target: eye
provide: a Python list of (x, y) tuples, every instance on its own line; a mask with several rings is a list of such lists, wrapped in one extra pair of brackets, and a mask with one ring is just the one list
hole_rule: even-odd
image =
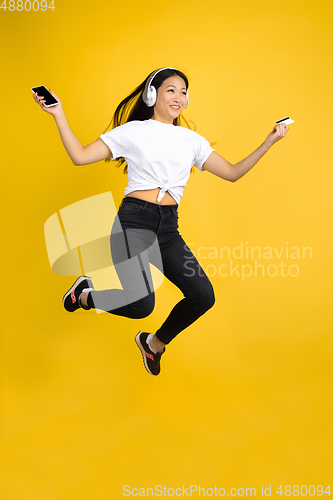
[[(174, 92), (174, 89), (169, 89), (166, 91), (170, 92)], [(183, 91), (182, 94), (185, 95), (186, 95), (186, 91)]]

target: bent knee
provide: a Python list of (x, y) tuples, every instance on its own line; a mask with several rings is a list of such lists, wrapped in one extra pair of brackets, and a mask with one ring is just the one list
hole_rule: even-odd
[(204, 305), (206, 309), (207, 310), (211, 308), (212, 308), (215, 303), (215, 294), (213, 288), (210, 289), (210, 290), (206, 292), (206, 297), (204, 301)]
[(215, 294), (212, 286), (207, 289), (202, 290), (199, 292), (201, 293), (196, 295), (196, 297), (192, 299), (192, 303), (204, 313), (205, 312), (212, 308), (215, 302)]
[(135, 311), (135, 318), (138, 319), (142, 319), (148, 316), (153, 312), (155, 305), (155, 299), (153, 294), (151, 294), (139, 300), (132, 304)]

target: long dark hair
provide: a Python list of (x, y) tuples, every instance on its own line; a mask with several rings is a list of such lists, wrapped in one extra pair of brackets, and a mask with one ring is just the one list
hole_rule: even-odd
[[(154, 115), (154, 107), (148, 107), (142, 99), (142, 95), (147, 82), (151, 76), (152, 72), (132, 93), (122, 100), (116, 109), (112, 118), (107, 128), (103, 133), (105, 133), (112, 124), (112, 129), (117, 127), (125, 123), (136, 120), (140, 121), (149, 120)], [(189, 87), (189, 82), (185, 74), (176, 69), (168, 69), (161, 70), (153, 79), (151, 84), (157, 89), (160, 87), (164, 80), (174, 75), (178, 75), (185, 81), (186, 89)], [(175, 126), (180, 126), (183, 120), (187, 128), (192, 128), (183, 116), (180, 115), (172, 121)], [(118, 158), (118, 167), (125, 164), (123, 172), (126, 175), (128, 168), (124, 158)], [(108, 157), (105, 161), (112, 161)], [(194, 170), (192, 166), (191, 172)], [(194, 131), (195, 126), (193, 128)]]

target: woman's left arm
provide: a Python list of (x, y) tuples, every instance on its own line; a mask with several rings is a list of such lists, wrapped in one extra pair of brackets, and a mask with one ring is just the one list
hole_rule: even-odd
[(262, 157), (270, 148), (274, 144), (281, 139), (284, 138), (289, 128), (286, 124), (279, 124), (274, 126), (272, 131), (258, 148), (246, 158), (233, 165), (221, 156), (215, 152), (212, 152), (211, 154), (203, 165), (202, 170), (206, 170), (219, 177), (229, 181), (234, 182), (246, 174)]

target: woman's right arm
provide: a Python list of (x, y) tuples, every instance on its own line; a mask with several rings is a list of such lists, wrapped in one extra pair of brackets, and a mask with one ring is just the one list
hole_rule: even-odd
[(54, 117), (59, 131), (62, 142), (74, 165), (85, 165), (97, 162), (112, 156), (112, 153), (109, 148), (100, 138), (87, 146), (83, 146), (72, 131), (63, 110), (61, 102), (58, 96), (50, 89), (50, 93), (58, 100), (59, 104), (51, 107), (45, 107), (44, 104), (43, 96), (39, 96), (35, 93), (33, 97), (43, 110)]

